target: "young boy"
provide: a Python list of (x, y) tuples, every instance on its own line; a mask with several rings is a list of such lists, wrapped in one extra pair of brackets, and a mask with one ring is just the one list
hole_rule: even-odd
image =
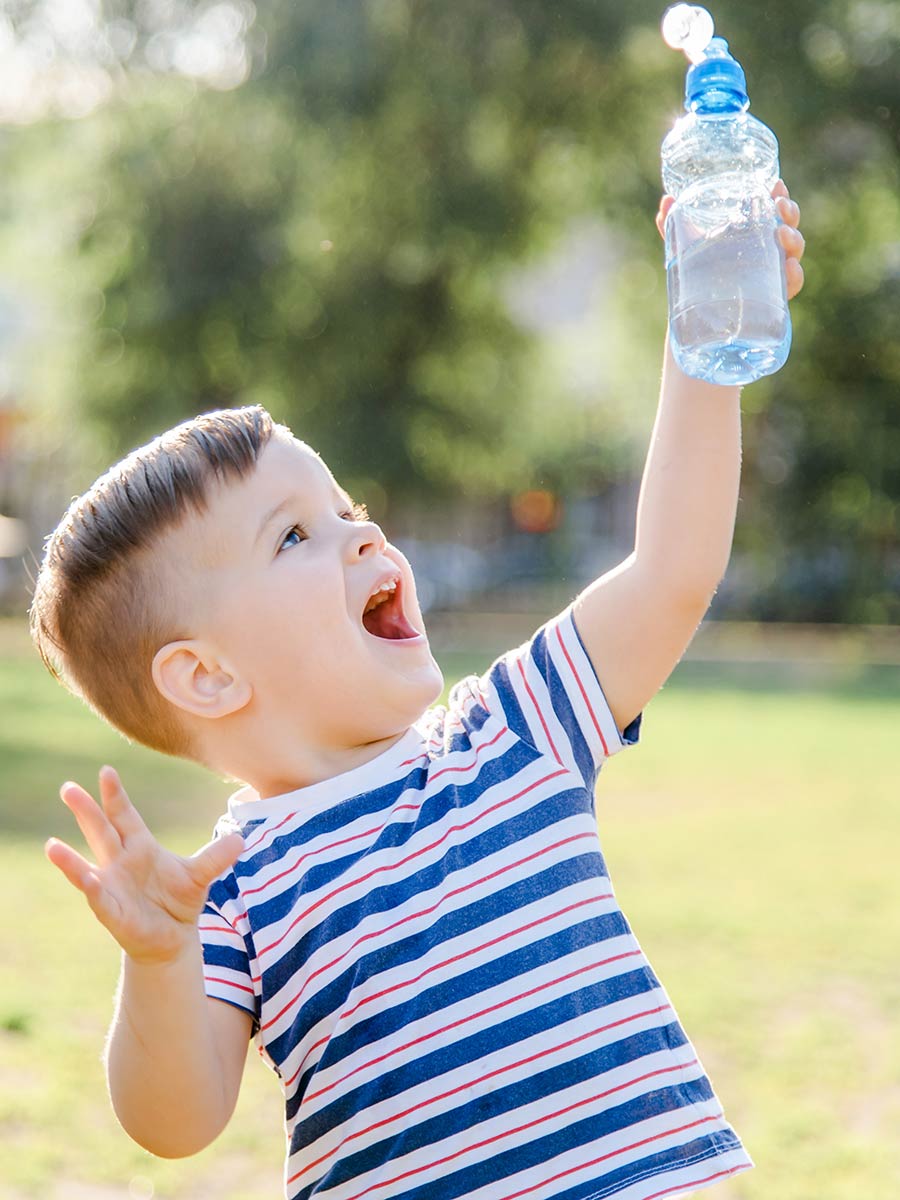
[[(431, 708), (443, 682), (426, 640), (410, 565), (338, 485), (319, 456), (257, 408), (202, 415), (137, 450), (74, 502), (49, 543), (32, 605), (32, 632), (43, 657), (85, 700), (129, 737), (244, 781), (210, 844), (187, 860), (165, 851), (150, 835), (110, 767), (100, 772), (101, 807), (74, 782), (61, 789), (97, 862), (52, 838), (46, 852), (125, 951), (107, 1062), (113, 1105), (128, 1134), (158, 1156), (192, 1155), (216, 1138), (233, 1112), (251, 1034), (280, 1079), (286, 1104), (286, 1197), (515, 1200), (654, 1200), (720, 1181), (750, 1166), (670, 1005), (617, 905), (599, 848), (593, 803), (595, 777), (605, 758), (638, 738), (639, 713), (673, 670), (707, 607), (729, 557), (739, 478), (739, 392), (683, 377), (667, 350), (659, 411), (643, 480), (634, 552), (520, 648), (454, 689), (447, 708)], [(800, 212), (778, 184), (790, 296), (802, 287)]]

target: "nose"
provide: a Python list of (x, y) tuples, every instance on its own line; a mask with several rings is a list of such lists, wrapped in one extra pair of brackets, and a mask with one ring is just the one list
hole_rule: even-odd
[(351, 528), (352, 536), (348, 539), (347, 550), (347, 559), (352, 562), (383, 552), (387, 544), (385, 536), (378, 525), (370, 521), (355, 523)]

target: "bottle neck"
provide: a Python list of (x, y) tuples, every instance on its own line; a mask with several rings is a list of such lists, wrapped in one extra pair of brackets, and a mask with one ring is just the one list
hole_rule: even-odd
[(713, 88), (699, 94), (686, 106), (688, 111), (698, 115), (719, 114), (735, 114), (745, 112), (749, 109), (749, 101), (746, 96), (728, 89)]

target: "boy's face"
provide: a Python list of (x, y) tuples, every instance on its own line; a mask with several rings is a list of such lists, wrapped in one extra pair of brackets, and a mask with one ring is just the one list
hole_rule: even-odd
[(250, 686), (259, 709), (311, 745), (327, 750), (362, 745), (404, 732), (439, 695), (443, 679), (429, 649), (409, 563), (357, 509), (317, 455), (300, 441), (276, 435), (262, 452), (254, 472), (246, 479), (214, 488), (207, 513), (187, 525), (188, 551), (198, 570), (198, 633), (210, 640)]

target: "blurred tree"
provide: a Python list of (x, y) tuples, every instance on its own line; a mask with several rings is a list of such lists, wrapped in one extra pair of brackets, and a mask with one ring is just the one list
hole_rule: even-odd
[[(54, 286), (76, 316), (54, 379), (70, 420), (93, 432), (98, 460), (138, 443), (166, 424), (211, 406), (261, 401), (319, 448), (353, 488), (377, 479), (400, 498), (469, 492), (490, 497), (544, 484), (566, 495), (598, 491), (633, 471), (643, 449), (654, 401), (665, 306), (660, 246), (652, 221), (658, 197), (658, 144), (680, 106), (684, 60), (664, 47), (657, 31), (662, 5), (591, 0), (351, 0), (325, 5), (308, 0), (108, 1), (91, 53), (110, 81), (102, 103), (81, 119), (35, 124), (7, 156), (21, 174), (6, 200), (9, 230), (43, 223), (55, 268)], [(785, 371), (745, 392), (747, 464), (736, 558), (757, 580), (751, 599), (723, 588), (722, 611), (799, 619), (900, 621), (897, 505), (900, 494), (900, 193), (898, 175), (900, 8), (883, 0), (797, 0), (790, 6), (721, 0), (713, 14), (748, 74), (753, 109), (781, 138), (784, 175), (804, 208), (808, 284), (795, 309), (795, 347)], [(507, 295), (513, 267), (538, 266), (585, 218), (608, 227), (614, 254), (606, 266), (615, 297), (591, 336), (601, 375), (590, 402), (576, 370), (547, 357), (540, 339), (513, 318)], [(19, 0), (9, 16), (20, 33), (42, 5)]]

